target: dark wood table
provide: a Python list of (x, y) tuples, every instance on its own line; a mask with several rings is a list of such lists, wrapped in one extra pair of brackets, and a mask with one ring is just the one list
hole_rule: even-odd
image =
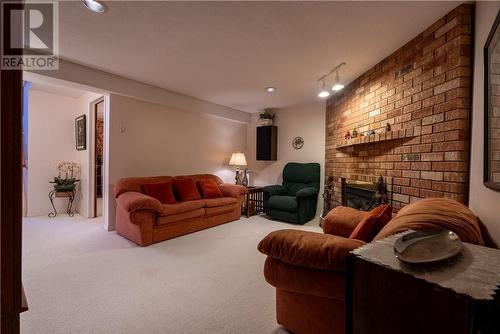
[(500, 251), (465, 243), (461, 254), (454, 259), (441, 263), (416, 267), (406, 265), (393, 258), (393, 243), (398, 238), (393, 236), (364, 246), (352, 252), (347, 258), (346, 277), (346, 334), (441, 334), (445, 333), (462, 334), (500, 334), (500, 298), (495, 288), (499, 286), (500, 268)]
[(257, 186), (252, 187), (247, 187), (248, 192), (245, 196), (243, 203), (242, 210), (242, 214), (246, 215), (247, 218), (256, 214), (264, 212), (264, 200), (263, 187)]

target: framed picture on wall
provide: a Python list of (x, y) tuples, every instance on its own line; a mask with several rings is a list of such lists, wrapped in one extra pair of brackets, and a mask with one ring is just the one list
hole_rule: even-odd
[(484, 49), (484, 63), (485, 69), (484, 73), (485, 85), (485, 129), (484, 133), (485, 137), (484, 166), (484, 184), (488, 187), (495, 190), (500, 191), (500, 29), (499, 25), (500, 21), (500, 12), (499, 12), (494, 23), (487, 40)]
[(78, 116), (75, 120), (75, 129), (76, 145), (76, 149), (79, 150), (86, 150), (86, 115)]

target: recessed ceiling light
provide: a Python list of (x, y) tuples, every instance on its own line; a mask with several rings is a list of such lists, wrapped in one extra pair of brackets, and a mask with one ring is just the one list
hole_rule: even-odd
[(274, 87), (269, 86), (271, 87), (267, 87), (264, 89), (268, 92), (272, 92), (276, 91), (276, 88)]
[(101, 13), (105, 11), (105, 7), (100, 3), (98, 1), (92, 0), (83, 0), (83, 2), (86, 8), (93, 12), (97, 13)]

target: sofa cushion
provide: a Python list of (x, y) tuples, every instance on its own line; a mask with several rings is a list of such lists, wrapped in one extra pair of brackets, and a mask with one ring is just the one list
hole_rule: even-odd
[(170, 224), (182, 221), (187, 219), (191, 219), (204, 216), (205, 214), (205, 210), (204, 208), (201, 208), (197, 209), (186, 212), (176, 214), (167, 216), (161, 216), (157, 218), (156, 223), (158, 225), (163, 225)]
[(114, 192), (115, 198), (126, 192), (143, 192), (142, 184), (157, 183), (171, 181), (173, 177), (165, 176), (154, 176), (152, 177), (138, 177), (122, 178), (117, 181), (114, 187)]
[(358, 224), (352, 233), (349, 238), (354, 239), (362, 240), (366, 242), (372, 241), (373, 239), (392, 218), (392, 207), (387, 204), (376, 207), (369, 212), (368, 212)]
[(162, 206), (162, 209), (158, 216), (169, 216), (178, 214), (195, 210), (202, 208), (206, 205), (205, 204), (203, 200), (194, 200), (196, 201), (179, 202), (181, 203), (173, 204), (166, 204)]
[(352, 233), (356, 227), (361, 221), (368, 213), (367, 212), (344, 206), (337, 206), (328, 212), (324, 220), (322, 228), (324, 233), (345, 237), (349, 237)]
[(238, 207), (234, 204), (230, 204), (228, 205), (212, 207), (205, 207), (205, 214), (208, 216), (220, 214), (233, 211)]
[(205, 207), (207, 208), (223, 206), (236, 203), (239, 201), (235, 198), (231, 197), (223, 197), (219, 198), (209, 199), (204, 199), (203, 202), (205, 203)]
[(202, 199), (196, 187), (195, 182), (191, 179), (185, 178), (187, 179), (177, 179), (173, 180), (173, 185), (176, 197), (180, 201), (182, 202), (196, 200)]
[(149, 196), (155, 198), (163, 204), (176, 204), (177, 202), (174, 195), (172, 186), (172, 182), (167, 181), (165, 182), (153, 183), (149, 183), (143, 184), (144, 193)]
[(222, 184), (223, 182), (218, 176), (211, 174), (196, 174), (192, 175), (182, 175), (174, 176), (173, 178), (177, 180), (178, 179), (191, 179), (196, 183), (200, 181), (211, 180), (212, 180), (218, 184)]
[(268, 202), (268, 206), (273, 209), (276, 210), (286, 211), (291, 212), (296, 212), (298, 209), (298, 204), (297, 200), (295, 196), (285, 196), (277, 195), (269, 198)]
[(218, 198), (223, 197), (223, 195), (219, 188), (218, 184), (215, 181), (211, 180), (204, 180), (198, 182), (198, 187), (203, 198), (205, 199)]
[(401, 209), (398, 213), (376, 236), (374, 240), (382, 239), (386, 237), (409, 229), (418, 230), (436, 228), (443, 228), (448, 229), (456, 233), (462, 241), (480, 245), (484, 245), (481, 230), (478, 219), (472, 211), (464, 205), (452, 199), (440, 198), (426, 198), (407, 205)]

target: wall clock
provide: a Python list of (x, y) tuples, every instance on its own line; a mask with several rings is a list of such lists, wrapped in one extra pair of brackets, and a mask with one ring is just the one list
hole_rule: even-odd
[(304, 144), (304, 142), (303, 138), (298, 136), (299, 137), (295, 137), (292, 141), (292, 144), (295, 149), (297, 149), (297, 150), (302, 148)]

